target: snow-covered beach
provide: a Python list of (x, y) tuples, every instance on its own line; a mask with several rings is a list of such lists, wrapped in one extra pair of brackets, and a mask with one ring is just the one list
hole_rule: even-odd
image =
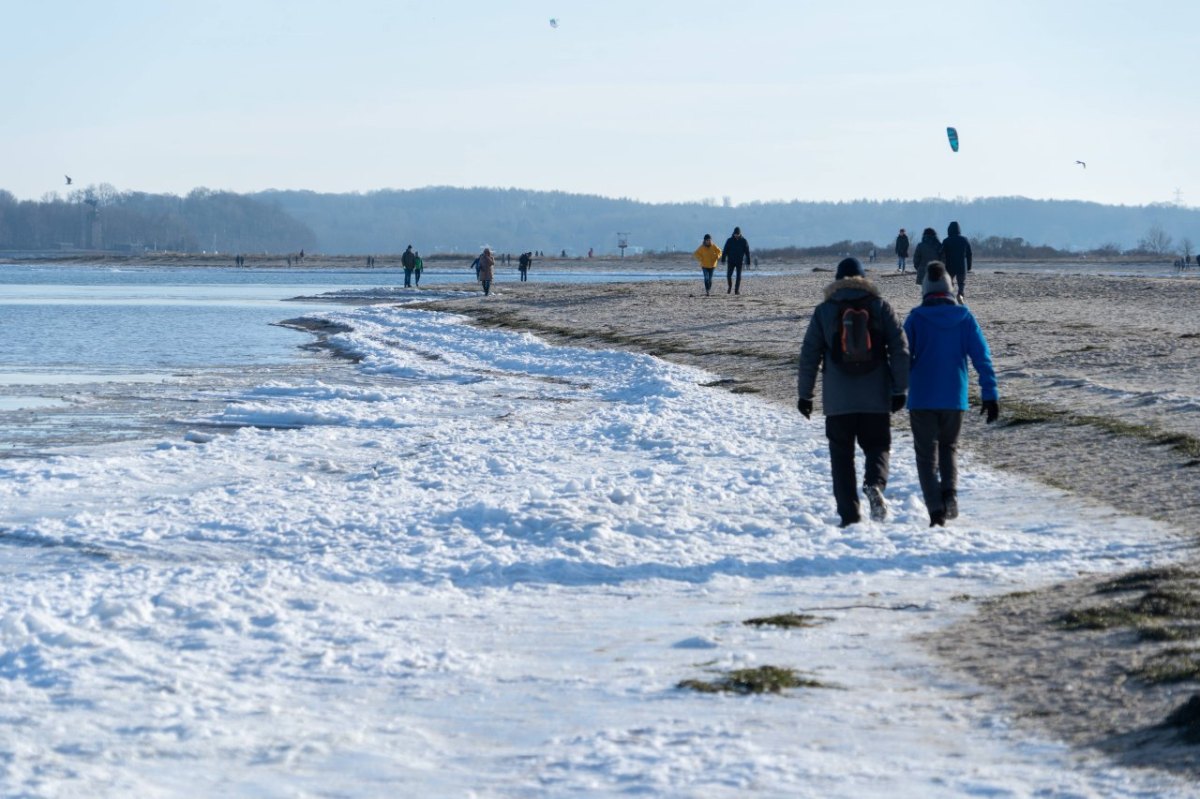
[[(928, 530), (907, 440), (897, 436), (889, 491), (894, 518), (838, 531), (830, 496), (823, 429), (777, 401), (769, 384), (752, 393), (729, 392), (731, 364), (758, 356), (698, 349), (699, 366), (616, 349), (567, 347), (512, 330), (483, 329), (456, 315), (384, 305), (329, 308), (330, 345), (357, 359), (354, 382), (264, 383), (240, 393), (220, 412), (195, 418), (192, 434), (0, 464), (0, 565), (7, 577), (0, 599), (0, 687), (4, 692), (3, 793), (38, 796), (604, 796), (1200, 796), (1187, 778), (1126, 768), (1018, 726), (1003, 698), (951, 670), (919, 640), (970, 618), (976, 601), (1073, 578), (1180, 561), (1191, 544), (1174, 528), (968, 460), (962, 488), (963, 517), (943, 532)], [(799, 342), (795, 308), (772, 309), (781, 333), (747, 341), (743, 331), (703, 317), (681, 287), (661, 286), (628, 300), (650, 327), (689, 316), (696, 331), (671, 330), (671, 339), (720, 335), (769, 359)], [(824, 685), (762, 696), (707, 695), (677, 688), (680, 681), (757, 664), (793, 668)], [(621, 324), (612, 291), (578, 289), (560, 328)], [(789, 612), (816, 615), (815, 626), (793, 630), (745, 625), (748, 619)], [(502, 285), (498, 298), (440, 301), (448, 308), (520, 300), (517, 287)], [(754, 316), (754, 283), (729, 312)]]

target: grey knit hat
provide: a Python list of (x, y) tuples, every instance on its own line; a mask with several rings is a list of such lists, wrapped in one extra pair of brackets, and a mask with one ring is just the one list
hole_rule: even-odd
[(946, 272), (944, 264), (938, 261), (928, 263), (925, 279), (922, 284), (922, 295), (926, 296), (937, 293), (952, 294), (953, 290), (950, 279)]

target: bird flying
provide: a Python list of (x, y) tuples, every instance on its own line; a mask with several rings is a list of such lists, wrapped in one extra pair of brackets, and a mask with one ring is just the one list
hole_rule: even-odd
[(1075, 163), (1081, 165), (1085, 170), (1087, 166), (1085, 162), (1080, 160), (1076, 160)]
[(559, 25), (559, 21), (555, 18), (551, 18), (549, 21), (550, 26), (556, 29)]
[(68, 175), (64, 175), (66, 183), (66, 185), (72, 185), (72, 178)]

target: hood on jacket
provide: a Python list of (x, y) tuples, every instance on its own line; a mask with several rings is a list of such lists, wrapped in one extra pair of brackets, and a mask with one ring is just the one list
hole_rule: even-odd
[(961, 235), (961, 229), (959, 224), (956, 220), (949, 223), (947, 234), (949, 236), (954, 236)]
[(869, 295), (877, 297), (881, 296), (880, 291), (868, 278), (861, 276), (852, 276), (837, 280), (827, 285), (824, 291), (824, 296), (827, 301), (833, 299), (835, 295), (842, 291)]

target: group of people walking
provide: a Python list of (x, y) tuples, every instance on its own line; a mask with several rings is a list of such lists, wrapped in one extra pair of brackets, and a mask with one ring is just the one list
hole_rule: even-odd
[[(962, 233), (958, 221), (951, 221), (948, 226), (946, 239), (939, 241), (935, 230), (930, 227), (924, 229), (921, 241), (917, 244), (913, 254), (916, 282), (920, 286), (925, 280), (927, 266), (936, 261), (942, 263), (954, 286), (956, 298), (960, 303), (964, 301), (967, 276), (973, 266), (973, 254), (969, 240)], [(904, 239), (904, 249), (906, 254), (908, 243), (903, 229), (899, 232)], [(897, 253), (901, 249), (899, 236), (897, 242)], [(900, 271), (905, 271), (901, 262)]]
[(740, 294), (743, 267), (750, 264), (750, 247), (739, 227), (735, 227), (732, 233), (725, 243), (724, 247), (718, 247), (713, 243), (711, 234), (705, 234), (701, 245), (694, 251), (693, 256), (701, 266), (706, 297), (711, 294), (713, 274), (718, 263), (724, 262), (727, 266), (727, 293)]
[[(927, 228), (916, 257), (922, 300), (902, 322), (855, 257), (839, 262), (834, 281), (825, 288), (824, 299), (814, 310), (800, 348), (797, 409), (808, 419), (814, 411), (814, 390), (819, 374), (822, 378), (822, 405), (829, 448), (834, 498), (843, 528), (862, 520), (855, 464), (855, 445), (865, 453), (863, 490), (872, 520), (884, 521), (889, 513), (884, 493), (890, 471), (891, 415), (907, 408), (913, 437), (918, 477), (931, 526), (940, 526), (957, 517), (957, 445), (968, 404), (968, 362), (977, 372), (984, 417), (989, 424), (999, 417), (998, 387), (987, 341), (975, 317), (962, 301), (962, 279), (955, 290), (950, 267), (939, 259), (920, 260), (920, 249), (934, 232)], [(958, 225), (952, 222), (949, 236), (938, 251), (956, 258)], [(969, 243), (965, 252), (969, 270)]]
[(404, 271), (405, 288), (418, 287), (423, 270), (423, 261), (417, 252), (413, 249), (413, 245), (409, 244), (402, 256), (401, 261)]

